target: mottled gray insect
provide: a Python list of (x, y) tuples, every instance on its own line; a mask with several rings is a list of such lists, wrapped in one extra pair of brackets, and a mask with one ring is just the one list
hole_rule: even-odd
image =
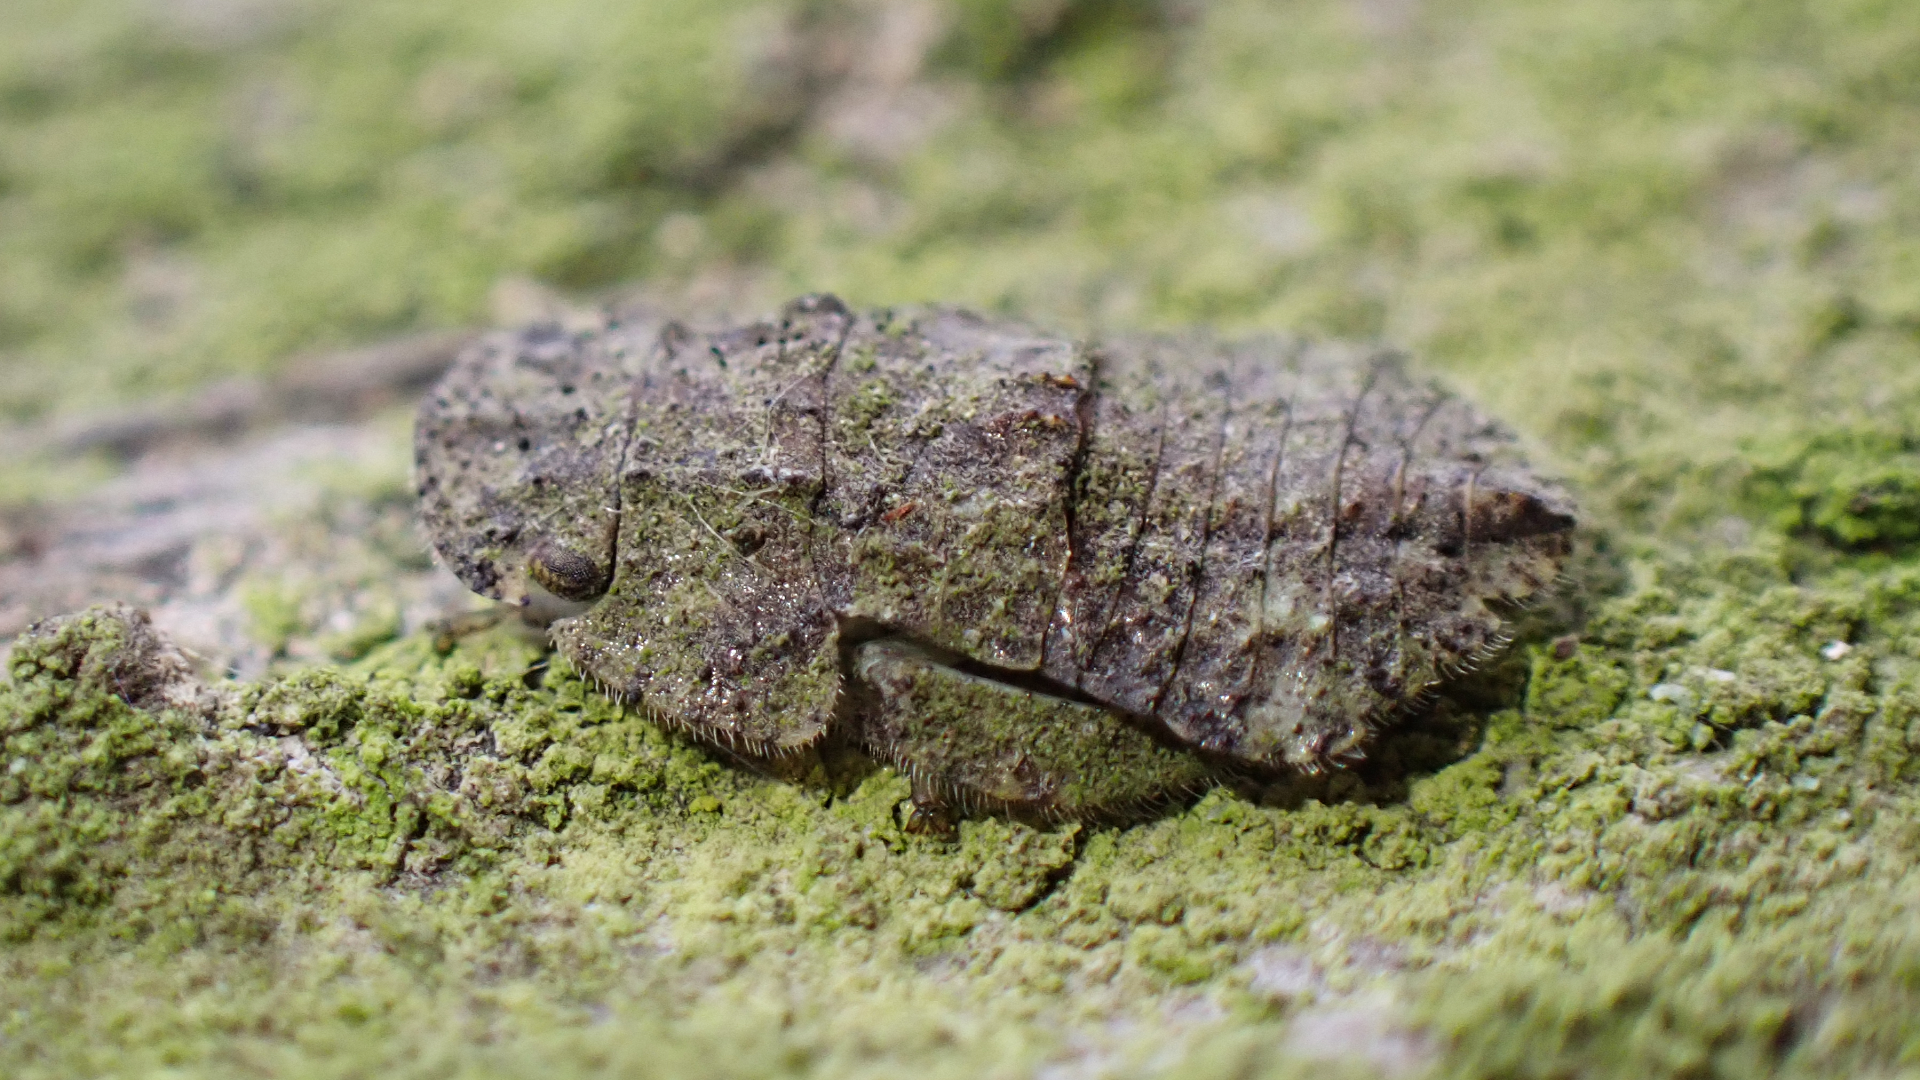
[(541, 328), (492, 338), (467, 353), (421, 406), (415, 441), (423, 517), (441, 556), (477, 592), (522, 606), (551, 593), (580, 609), (551, 628), (559, 650), (602, 688), (733, 751), (771, 758), (808, 748), (834, 731), (911, 775), (919, 806), (1071, 817), (1123, 811), (1200, 784), (1221, 764), (1313, 771), (1358, 760), (1370, 736), (1423, 691), (1501, 644), (1500, 605), (1531, 595), (1556, 575), (1573, 521), (1566, 498), (1528, 470), (1502, 426), (1376, 351), (1279, 339), (1143, 338), (1090, 345), (947, 308), (856, 315), (830, 297), (803, 297), (772, 322), (707, 330), (641, 321), (582, 335)]

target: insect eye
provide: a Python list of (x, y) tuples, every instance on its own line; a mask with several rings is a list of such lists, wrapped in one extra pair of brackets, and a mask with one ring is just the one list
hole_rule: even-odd
[(593, 600), (605, 594), (610, 584), (608, 571), (591, 558), (560, 545), (549, 543), (542, 545), (532, 553), (528, 566), (530, 575), (553, 594), (563, 599), (581, 602)]

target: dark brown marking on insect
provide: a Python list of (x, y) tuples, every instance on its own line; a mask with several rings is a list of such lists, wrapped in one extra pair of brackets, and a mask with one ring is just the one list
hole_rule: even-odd
[(1133, 517), (1120, 565), (1119, 580), (1105, 591), (1094, 623), (1100, 627), (1086, 648), (1077, 655), (1069, 658), (1076, 670), (1083, 672), (1101, 652), (1117, 629), (1119, 609), (1127, 582), (1133, 579), (1149, 509), (1158, 491), (1161, 472), (1165, 459), (1168, 426), (1167, 407), (1163, 402), (1153, 428), (1154, 448), (1150, 467), (1145, 476), (1144, 497), (1140, 499), (1138, 513)]
[(1266, 358), (1225, 349), (1209, 355), (1206, 362), (1233, 391), (1216, 472), (1216, 491), (1203, 555), (1205, 569), (1193, 600), (1193, 617), (1178, 675), (1163, 698), (1157, 715), (1186, 741), (1211, 750), (1234, 747), (1244, 736), (1246, 703), (1259, 696), (1281, 658), (1270, 645), (1266, 618), (1272, 550), (1277, 538), (1274, 486), (1281, 453), (1274, 432), (1288, 423), (1287, 399), (1298, 390), (1298, 380)]
[(1473, 508), (1479, 475), (1477, 470), (1468, 476), (1461, 498), (1461, 530), (1460, 549), (1462, 558), (1471, 566), (1474, 517)]
[(1329, 510), (1326, 544), (1326, 575), (1323, 587), (1323, 614), (1332, 621), (1325, 631), (1324, 638), (1330, 656), (1336, 664), (1339, 660), (1339, 641), (1340, 621), (1333, 594), (1340, 575), (1339, 554), (1340, 528), (1345, 515), (1344, 496), (1345, 473), (1348, 456), (1355, 446), (1357, 429), (1364, 403), (1376, 384), (1379, 372), (1379, 361), (1371, 365), (1347, 413), (1343, 435), (1334, 455), (1330, 481)]
[(1169, 692), (1178, 677), (1193, 630), (1194, 616), (1206, 581), (1208, 552), (1216, 526), (1224, 515), (1221, 498), (1225, 474), (1225, 452), (1234, 414), (1229, 382), (1222, 374), (1211, 379), (1219, 390), (1219, 415), (1198, 552), (1189, 569), (1189, 595), (1178, 640), (1173, 648), (1171, 662), (1160, 686), (1154, 695), (1150, 713), (1161, 715)]
[[(816, 513), (832, 482), (829, 427), (832, 404), (830, 381), (848, 337), (853, 331), (856, 320), (839, 299), (829, 295), (810, 295), (792, 301), (783, 312), (778, 348), (781, 359), (785, 360), (789, 345), (804, 343), (809, 354), (815, 357), (812, 367), (802, 376), (813, 392), (809, 404), (798, 408), (799, 414), (812, 420), (814, 446), (817, 453), (819, 486), (808, 508)], [(775, 407), (769, 404), (769, 436), (773, 432)], [(784, 401), (787, 391), (783, 390), (778, 397)]]
[[(1391, 480), (1391, 510), (1381, 536), (1393, 545), (1392, 564), (1396, 569), (1406, 565), (1406, 546), (1412, 542), (1407, 535), (1415, 527), (1408, 519), (1408, 476), (1415, 466), (1418, 442), (1436, 415), (1449, 401), (1448, 396), (1436, 389), (1416, 415), (1410, 430), (1398, 426), (1394, 436), (1400, 449)], [(1400, 639), (1408, 639), (1414, 630), (1407, 572), (1401, 571), (1391, 575), (1392, 617)], [(1369, 680), (1375, 690), (1385, 695), (1396, 691), (1393, 674), (1383, 665), (1376, 664), (1369, 667)], [(1414, 485), (1424, 490), (1424, 481)], [(1417, 491), (1416, 498), (1425, 492)]]
[[(1107, 553), (1084, 579), (1096, 588), (1076, 590), (1077, 609), (1099, 611), (1098, 603), (1110, 595), (1112, 614), (1101, 620), (1095, 647), (1078, 653), (1076, 668), (1052, 673), (1126, 710), (1152, 715), (1175, 668), (1197, 582), (1194, 571), (1204, 555), (1204, 541), (1213, 507), (1202, 499), (1214, 490), (1221, 423), (1221, 396), (1209, 389), (1210, 370), (1180, 355), (1178, 342), (1119, 341), (1107, 346), (1113, 362), (1101, 385), (1102, 398), (1088, 470), (1093, 477), (1083, 514), (1086, 549)], [(1147, 445), (1157, 448), (1151, 464), (1142, 451)], [(1131, 550), (1129, 561), (1122, 563), (1119, 553)]]
[(1405, 509), (1407, 475), (1413, 464), (1415, 456), (1415, 445), (1431, 420), (1447, 400), (1443, 395), (1435, 394), (1417, 416), (1410, 432), (1395, 434), (1401, 451), (1393, 476), (1391, 497), (1392, 505), (1388, 528), (1390, 534), (1402, 528)]
[(1477, 482), (1479, 474), (1475, 474), (1473, 492), (1465, 532), (1489, 542), (1509, 542), (1567, 531), (1574, 525), (1573, 516), (1550, 508), (1544, 501), (1529, 493), (1500, 488), (1479, 491)]
[(1086, 391), (1078, 396), (1075, 407), (1078, 439), (1069, 462), (1064, 490), (1064, 514), (1066, 525), (1067, 557), (1055, 586), (1053, 606), (1041, 645), (1039, 670), (1043, 672), (1054, 670), (1053, 660), (1062, 644), (1062, 622), (1071, 618), (1072, 596), (1085, 565), (1092, 555), (1086, 548), (1080, 516), (1086, 485), (1085, 467), (1092, 444), (1097, 416), (1103, 357), (1096, 349), (1082, 350), (1089, 377), (1084, 387), (1076, 381), (1069, 389)]
[(1265, 513), (1265, 535), (1261, 552), (1262, 569), (1256, 635), (1264, 639), (1266, 632), (1266, 615), (1273, 585), (1274, 547), (1278, 537), (1279, 523), (1277, 516), (1280, 478), (1286, 463), (1286, 450), (1293, 423), (1293, 399), (1291, 394), (1284, 399), (1282, 421), (1276, 441), (1267, 485)]

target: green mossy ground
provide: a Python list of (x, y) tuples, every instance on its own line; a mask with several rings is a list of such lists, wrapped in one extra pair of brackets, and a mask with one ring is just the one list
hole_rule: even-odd
[[(1578, 495), (1589, 528), (1563, 600), (1536, 612), (1514, 654), (1355, 774), (1308, 789), (1219, 791), (1145, 825), (1042, 830), (982, 819), (949, 845), (901, 833), (902, 781), (880, 770), (840, 793), (760, 779), (608, 705), (504, 630), (438, 652), (424, 635), (340, 650), (354, 661), (167, 707), (127, 705), (110, 661), (125, 624), (97, 615), (21, 641), (0, 704), (0, 1071), (10, 1076), (993, 1075), (1899, 1075), (1920, 1056), (1920, 178), (1920, 6), (1897, 1), (1530, 4), (1511, 0), (933, 5), (923, 124), (899, 138), (854, 138), (811, 89), (845, 76), (798, 62), (865, 25), (866, 9), (839, 3), (17, 3), (0, 52), (0, 410), (17, 418), (64, 414), (271, 368), (301, 350), (478, 318), (496, 281), (519, 274), (587, 290), (631, 279), (762, 297), (829, 288), (862, 305), (939, 298), (1037, 313), (1065, 324), (1269, 326), (1400, 341), (1520, 428)], [(0, 473), (7, 498), (86, 482), (92, 466), (18, 463)]]

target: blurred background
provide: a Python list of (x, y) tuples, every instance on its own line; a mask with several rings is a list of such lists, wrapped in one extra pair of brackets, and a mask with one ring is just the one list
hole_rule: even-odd
[[(640, 302), (753, 314), (801, 291), (832, 290), (861, 305), (949, 299), (1081, 331), (1204, 323), (1394, 341), (1510, 419), (1580, 491), (1591, 521), (1640, 541), (1742, 546), (1768, 530), (1879, 550), (1919, 540), (1920, 245), (1920, 6), (1902, 0), (1617, 2), (1606, 0), (549, 0), (7, 0), (0, 79), (0, 632), (106, 591), (160, 605), (189, 594), (221, 598), (195, 631), (262, 659), (402, 631), (458, 596), (392, 583), (427, 567), (408, 519), (404, 402), (473, 328)], [(353, 571), (316, 570), (350, 542), (368, 549)]]

